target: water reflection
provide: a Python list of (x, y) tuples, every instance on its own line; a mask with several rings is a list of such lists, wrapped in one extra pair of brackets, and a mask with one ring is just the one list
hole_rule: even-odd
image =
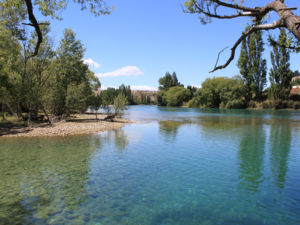
[(276, 185), (280, 188), (284, 188), (286, 174), (288, 169), (288, 164), (289, 156), (291, 141), (291, 124), (289, 123), (281, 123), (279, 124), (273, 124), (271, 127), (270, 141), (271, 145), (270, 154), (270, 159), (272, 175), (275, 180)]
[(102, 139), (106, 141), (104, 142), (114, 143), (114, 147), (119, 150), (125, 150), (129, 143), (129, 139), (127, 135), (123, 129), (117, 129), (115, 130), (110, 130), (103, 133), (99, 134), (101, 138)]
[(179, 128), (184, 125), (191, 124), (191, 121), (187, 121), (189, 120), (181, 121), (169, 120), (167, 121), (159, 121), (159, 130), (160, 134), (162, 134), (166, 139), (170, 141), (174, 141), (176, 139), (178, 131)]
[(265, 142), (266, 136), (264, 128), (262, 124), (256, 124), (255, 120), (251, 120), (251, 124), (250, 124), (243, 129), (245, 130), (242, 135), (242, 139), (240, 143), (238, 154), (239, 164), (239, 187), (246, 190), (255, 191), (259, 191), (259, 186), (263, 181), (263, 169), (265, 150)]

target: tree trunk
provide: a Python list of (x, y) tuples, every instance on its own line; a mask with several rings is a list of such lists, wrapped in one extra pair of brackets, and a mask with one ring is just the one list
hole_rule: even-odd
[(7, 110), (8, 108), (9, 110), (13, 116), (17, 117), (18, 119), (19, 117), (12, 109), (9, 104), (9, 103), (6, 102), (5, 105), (7, 106)]
[(42, 103), (40, 103), (40, 105), (46, 117), (47, 117), (48, 123), (50, 126), (52, 124), (49, 116)]
[(4, 122), (5, 118), (4, 105), (3, 99), (2, 101), (2, 119)]
[(283, 26), (287, 28), (291, 33), (293, 33), (296, 38), (300, 41), (300, 17), (293, 14), (292, 10), (290, 9), (283, 3), (284, 1), (279, 0), (275, 0), (275, 1), (267, 5), (265, 9), (266, 10), (268, 8), (276, 11), (278, 14), (283, 23)]

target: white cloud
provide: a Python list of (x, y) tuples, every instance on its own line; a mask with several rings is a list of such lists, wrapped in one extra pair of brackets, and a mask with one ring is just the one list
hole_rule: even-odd
[(101, 65), (93, 60), (94, 59), (88, 58), (90, 59), (85, 59), (82, 61), (86, 64), (95, 68), (99, 68)]
[(151, 86), (145, 86), (147, 85), (140, 86), (136, 86), (134, 85), (129, 87), (131, 87), (131, 90), (141, 90), (152, 91), (156, 91), (159, 89), (157, 87)]
[(115, 70), (111, 72), (104, 73), (100, 73), (96, 74), (96, 76), (101, 77), (111, 77), (128, 76), (136, 76), (143, 75), (143, 73), (138, 67), (134, 66), (126, 66), (119, 69)]

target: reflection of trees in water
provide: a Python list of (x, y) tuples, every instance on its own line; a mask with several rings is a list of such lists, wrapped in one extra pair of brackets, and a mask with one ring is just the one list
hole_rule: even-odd
[(276, 185), (280, 188), (284, 188), (286, 174), (288, 169), (288, 165), (287, 165), (289, 157), (290, 148), (291, 142), (291, 124), (289, 123), (281, 123), (279, 124), (273, 124), (271, 127), (270, 141), (271, 145), (270, 154), (270, 159), (272, 175), (274, 177)]
[(170, 138), (175, 140), (178, 132), (179, 127), (186, 124), (190, 124), (192, 122), (188, 121), (177, 121), (169, 120), (167, 121), (159, 121), (159, 130), (160, 134), (161, 134), (167, 138)]
[(253, 119), (245, 117), (229, 116), (201, 116), (200, 118), (199, 116), (197, 123), (200, 124), (203, 128), (212, 129), (226, 130), (230, 130), (238, 128), (243, 128), (250, 125), (261, 124), (263, 123), (263, 120), (258, 118)]
[(121, 150), (127, 149), (126, 148), (129, 143), (129, 141), (128, 137), (123, 129), (114, 129), (116, 130), (111, 130), (107, 131), (101, 135), (102, 139), (103, 140), (107, 143), (113, 142), (116, 149)]
[(263, 181), (263, 165), (265, 150), (265, 140), (266, 136), (262, 125), (258, 125), (254, 123), (247, 126), (245, 126), (245, 132), (240, 143), (240, 149), (239, 147), (238, 157), (240, 161), (239, 166), (239, 172), (240, 174), (239, 179), (241, 188), (246, 190), (257, 191), (261, 182)]
[(94, 137), (76, 137), (43, 139), (21, 139), (23, 141), (11, 140), (1, 143), (2, 148), (0, 154), (0, 158), (5, 159), (0, 162), (0, 193), (6, 195), (0, 199), (1, 210), (0, 211), (0, 223), (11, 224), (23, 224), (36, 222), (43, 223), (42, 221), (38, 222), (38, 218), (49, 219), (50, 216), (62, 211), (64, 209), (71, 212), (79, 204), (86, 199), (87, 195), (85, 187), (88, 176), (89, 160), (93, 151), (100, 146), (100, 142)]

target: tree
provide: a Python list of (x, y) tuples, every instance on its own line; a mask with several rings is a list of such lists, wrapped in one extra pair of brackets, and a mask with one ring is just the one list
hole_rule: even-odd
[(119, 93), (121, 93), (126, 97), (129, 104), (132, 104), (133, 102), (131, 91), (131, 89), (129, 85), (127, 86), (126, 86), (123, 84), (119, 86)]
[[(218, 19), (231, 19), (241, 17), (249, 17), (253, 19), (253, 23), (248, 30), (242, 33), (231, 49), (231, 54), (227, 61), (222, 65), (218, 65), (218, 58), (215, 67), (210, 71), (213, 72), (220, 69), (226, 68), (231, 62), (234, 58), (236, 49), (241, 43), (245, 38), (254, 32), (260, 30), (270, 30), (275, 29), (284, 28), (291, 32), (294, 36), (296, 44), (299, 44), (300, 38), (300, 17), (296, 15), (291, 11), (297, 8), (295, 7), (288, 7), (284, 4), (284, 0), (270, 0), (270, 2), (263, 7), (253, 6), (245, 6), (242, 4), (245, 0), (241, 0), (239, 4), (236, 0), (223, 1), (217, 0), (185, 0), (185, 11), (194, 14), (198, 14), (201, 22), (204, 24), (211, 22), (213, 18)], [(276, 12), (279, 17), (279, 19), (268, 24), (266, 23), (261, 23), (263, 18), (264, 18), (271, 14), (272, 12)], [(296, 49), (300, 49), (298, 46), (285, 45), (285, 47)], [(223, 50), (219, 54), (220, 54)]]
[(128, 103), (126, 96), (124, 96), (121, 92), (114, 100), (113, 109), (114, 107), (114, 112), (115, 116), (117, 116), (121, 114), (126, 108), (126, 106)]
[(240, 74), (242, 75), (247, 91), (246, 97), (248, 101), (252, 100), (252, 96), (254, 95), (256, 100), (262, 100), (262, 93), (264, 88), (266, 84), (266, 60), (262, 58), (262, 54), (264, 50), (262, 36), (262, 31), (258, 30), (248, 36), (242, 41), (240, 57), (238, 61), (238, 66), (240, 69)]
[(186, 101), (190, 100), (191, 94), (190, 90), (180, 86), (176, 86), (171, 88), (166, 92), (166, 97), (167, 106), (182, 106), (183, 102), (188, 102)]
[(198, 90), (196, 94), (192, 100), (188, 104), (189, 107), (196, 107), (219, 108), (246, 108), (245, 92), (245, 88), (244, 83), (241, 77), (226, 78), (226, 77), (216, 77), (214, 78), (209, 78), (205, 80), (202, 84), (202, 88)]
[[(41, 25), (49, 25), (49, 23), (38, 22), (38, 21), (34, 13), (34, 7), (37, 7), (39, 11), (43, 16), (47, 17), (51, 17), (57, 19), (62, 19), (58, 16), (58, 12), (66, 8), (69, 1), (65, 0), (52, 1), (46, 0), (39, 0), (35, 1), (29, 0), (2, 0), (0, 3), (1, 13), (1, 17), (5, 18), (7, 23), (16, 31), (15, 34), (21, 34), (23, 29), (22, 30), (21, 25), (26, 25), (30, 26), (34, 28), (37, 36), (37, 40), (33, 54), (28, 57), (33, 57), (37, 55), (41, 44), (43, 40), (43, 35), (41, 29)], [(90, 12), (97, 16), (104, 14), (108, 14), (111, 12), (111, 8), (107, 6), (103, 0), (73, 0), (74, 3), (80, 4), (82, 10), (89, 8)], [(29, 20), (30, 22), (25, 23), (26, 20)]]
[(55, 79), (53, 79), (53, 83), (52, 87), (53, 92), (52, 97), (52, 113), (57, 116), (68, 115), (73, 111), (85, 111), (88, 105), (87, 104), (89, 96), (93, 94), (92, 91), (96, 90), (100, 87), (100, 83), (93, 73), (89, 70), (87, 65), (82, 62), (83, 55), (85, 50), (82, 45), (80, 41), (76, 39), (75, 33), (70, 29), (65, 29), (64, 36), (60, 42), (60, 45), (57, 51), (57, 57), (54, 63), (55, 65)]
[(172, 73), (172, 75), (168, 72), (166, 72), (165, 76), (160, 78), (159, 81), (159, 90), (157, 94), (157, 102), (159, 106), (167, 106), (166, 93), (170, 88), (179, 86), (183, 87), (183, 85), (178, 81), (177, 76), (175, 72)]
[(98, 111), (102, 104), (102, 100), (100, 95), (94, 95), (94, 94), (90, 96), (89, 99), (89, 105), (92, 110), (95, 111), (96, 116), (96, 120), (98, 119), (97, 117)]
[[(269, 77), (271, 85), (270, 90), (270, 95), (275, 99), (287, 99), (290, 91), (292, 76), (293, 78), (293, 74), (289, 67), (290, 65), (289, 61), (290, 59), (289, 50), (286, 48), (282, 46), (273, 46), (273, 50), (271, 53), (271, 59), (272, 67), (270, 70)], [(284, 29), (282, 29), (281, 28), (279, 37), (278, 42), (284, 45), (287, 43), (287, 37), (286, 33)]]
[(173, 87), (178, 86), (182, 86), (179, 82), (177, 78), (177, 76), (175, 72), (172, 73), (172, 75), (168, 72), (167, 72), (164, 77), (160, 78), (159, 81), (159, 90), (166, 91), (170, 88)]

